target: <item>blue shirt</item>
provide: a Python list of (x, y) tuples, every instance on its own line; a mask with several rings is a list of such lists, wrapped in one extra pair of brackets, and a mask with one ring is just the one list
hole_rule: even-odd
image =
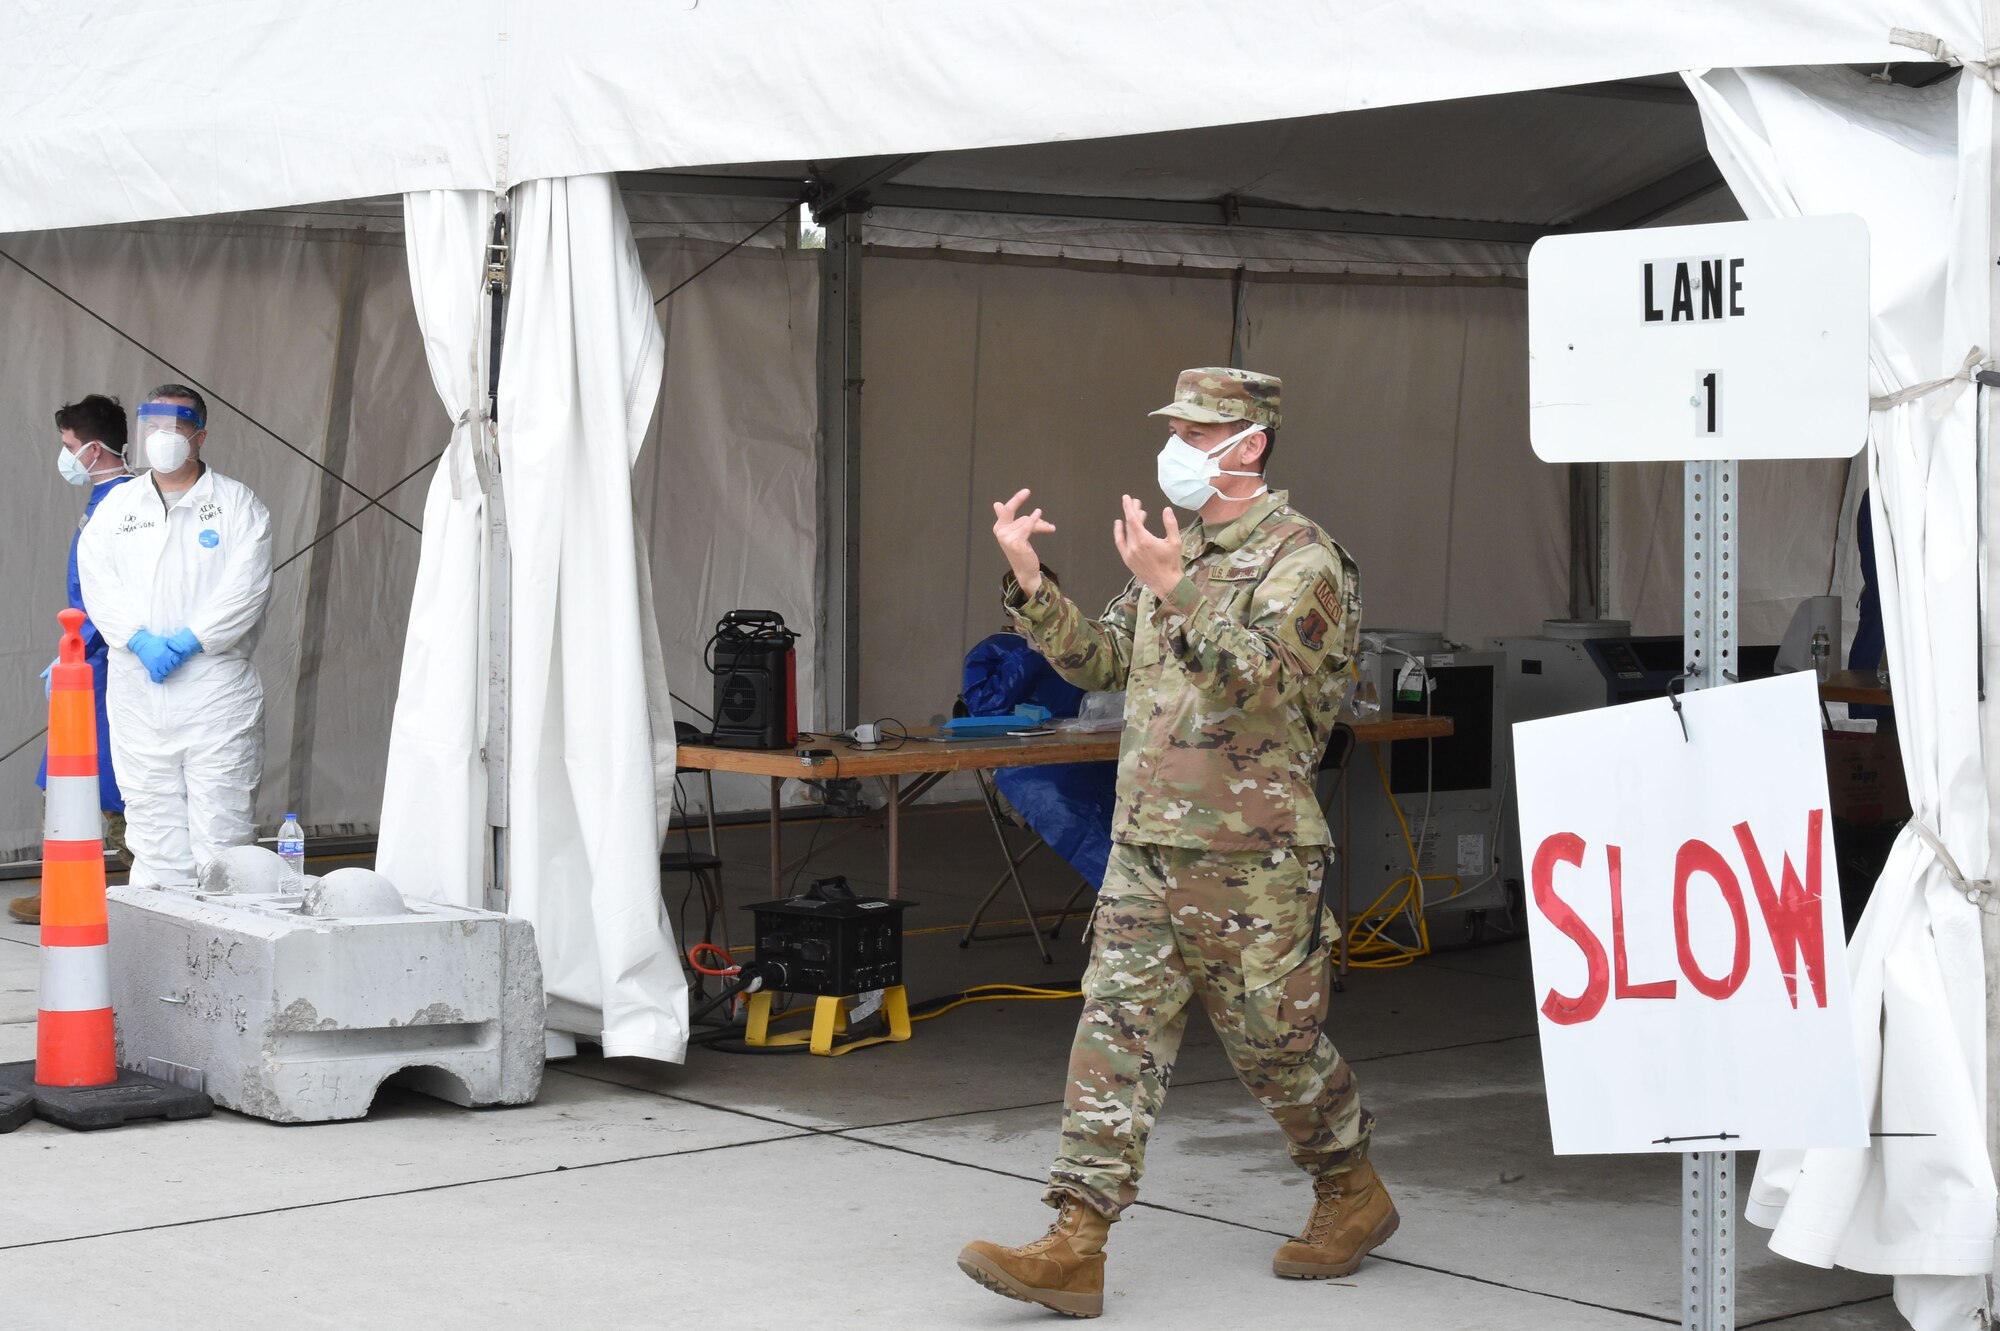
[[(130, 475), (121, 475), (94, 485), (72, 539), (68, 558), (67, 597), (70, 608), (84, 611), (87, 617), (81, 630), (86, 660), (92, 667), (95, 702), (101, 807), (108, 812), (123, 813), (125, 805), (117, 780), (111, 749), (106, 699), (108, 645), (88, 616), (81, 591), (77, 552), (81, 534), (99, 504), (114, 488), (133, 479)], [(35, 783), (45, 789), (47, 777), (46, 750)]]

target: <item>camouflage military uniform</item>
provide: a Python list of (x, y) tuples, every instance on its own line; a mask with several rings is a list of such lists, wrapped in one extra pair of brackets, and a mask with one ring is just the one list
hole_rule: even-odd
[(1315, 771), (1347, 692), (1360, 615), (1358, 569), (1338, 545), (1273, 491), (1218, 531), (1197, 521), (1183, 531), (1184, 577), (1164, 604), (1135, 581), (1093, 622), (1045, 578), (1031, 597), (1009, 582), (1009, 609), (1059, 673), (1084, 688), (1127, 690), (1112, 856), (1096, 910), (1083, 1011), (1074, 1041), (1060, 1155), (1051, 1173), (1050, 1204), (1069, 1191), (1111, 1216), (1135, 1199), (1147, 1135), (1166, 1091), (1191, 1001), (1199, 996), (1240, 1078), (1284, 1129), (1294, 1161), (1309, 1173), (1341, 1172), (1365, 1155), (1370, 1118), (1360, 1106), (1354, 1076), (1323, 1032), (1331, 939), (1322, 893), (1329, 835), (1315, 795)]

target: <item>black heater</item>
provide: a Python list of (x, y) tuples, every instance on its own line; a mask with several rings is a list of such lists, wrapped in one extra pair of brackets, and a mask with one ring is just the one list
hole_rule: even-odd
[(772, 749), (789, 747), (798, 733), (795, 643), (799, 635), (787, 628), (778, 612), (738, 609), (724, 615), (708, 645), (707, 661), (714, 678), (714, 744), (721, 747)]

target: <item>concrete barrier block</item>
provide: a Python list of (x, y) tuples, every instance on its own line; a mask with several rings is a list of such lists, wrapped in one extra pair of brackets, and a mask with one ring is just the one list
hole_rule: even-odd
[[(544, 996), (532, 929), (523, 919), (424, 901), (395, 899), (401, 914), (302, 914), (297, 897), (179, 888), (112, 887), (108, 891), (112, 984), (122, 1066), (141, 1067), (152, 1057), (203, 1069), (208, 1095), (227, 1108), (282, 1123), (362, 1118), (386, 1080), (466, 1107), (528, 1103), (537, 1095), (544, 1059)], [(364, 892), (323, 894), (317, 907), (325, 912), (341, 901), (385, 911), (387, 898), (371, 883)]]

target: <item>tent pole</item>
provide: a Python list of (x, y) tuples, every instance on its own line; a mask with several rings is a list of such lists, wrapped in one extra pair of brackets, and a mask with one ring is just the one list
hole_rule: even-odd
[(1574, 619), (1597, 619), (1610, 613), (1606, 572), (1608, 463), (1567, 463), (1570, 519), (1569, 615)]
[(488, 846), (484, 907), (505, 914), (510, 900), (507, 869), (509, 810), (510, 598), (511, 552), (497, 439), (497, 399), (503, 341), (509, 251), (505, 194), (497, 195), (484, 277), (488, 300), (489, 337), (484, 347), (486, 370), (478, 444), (481, 478), (486, 491), (487, 711), (482, 756), (486, 771)]
[[(1976, 552), (1980, 572), (1978, 600), (1979, 702), (1982, 717), (1983, 763), (1986, 779), (1989, 837), (1988, 878), (2000, 863), (2000, 824), (1993, 807), (1996, 791), (2000, 791), (2000, 708), (1988, 701), (1988, 666), (2000, 648), (1991, 638), (1992, 626), (1987, 611), (1988, 589), (2000, 573), (1993, 562), (2000, 545), (1989, 538), (1988, 525), (1996, 508), (1988, 451), (1992, 432), (1989, 413), (1995, 400), (1987, 371), (1979, 374), (1974, 385), (1978, 484)], [(2000, 1172), (2000, 991), (2000, 919), (1983, 909), (1979, 914), (1982, 941), (1986, 1026), (1986, 1132), (1990, 1166)], [(1989, 333), (1985, 344), (1989, 358), (2000, 345), (2000, 96), (1989, 96), (1987, 259)], [(1986, 50), (1991, 51), (2000, 40), (2000, 0), (1983, 0), (1982, 13)], [(1963, 80), (1980, 76), (1968, 67), (1959, 74)], [(1989, 1313), (1993, 1285), (1988, 1281)]]
[[(1734, 588), (1741, 583), (1740, 567), (1734, 557), (1739, 463), (1732, 461), (1687, 462), (1684, 469), (1684, 662), (1687, 690), (1717, 687), (1736, 682)], [(1734, 1327), (1736, 1183), (1734, 1151), (1687, 1152), (1683, 1162), (1682, 1322), (1687, 1331), (1729, 1331)]]
[(818, 708), (813, 728), (824, 731), (843, 730), (854, 724), (859, 712), (859, 570), (863, 211), (853, 210), (822, 216), (826, 244), (821, 256), (817, 354), (818, 394), (819, 524), (818, 610), (814, 648)]

